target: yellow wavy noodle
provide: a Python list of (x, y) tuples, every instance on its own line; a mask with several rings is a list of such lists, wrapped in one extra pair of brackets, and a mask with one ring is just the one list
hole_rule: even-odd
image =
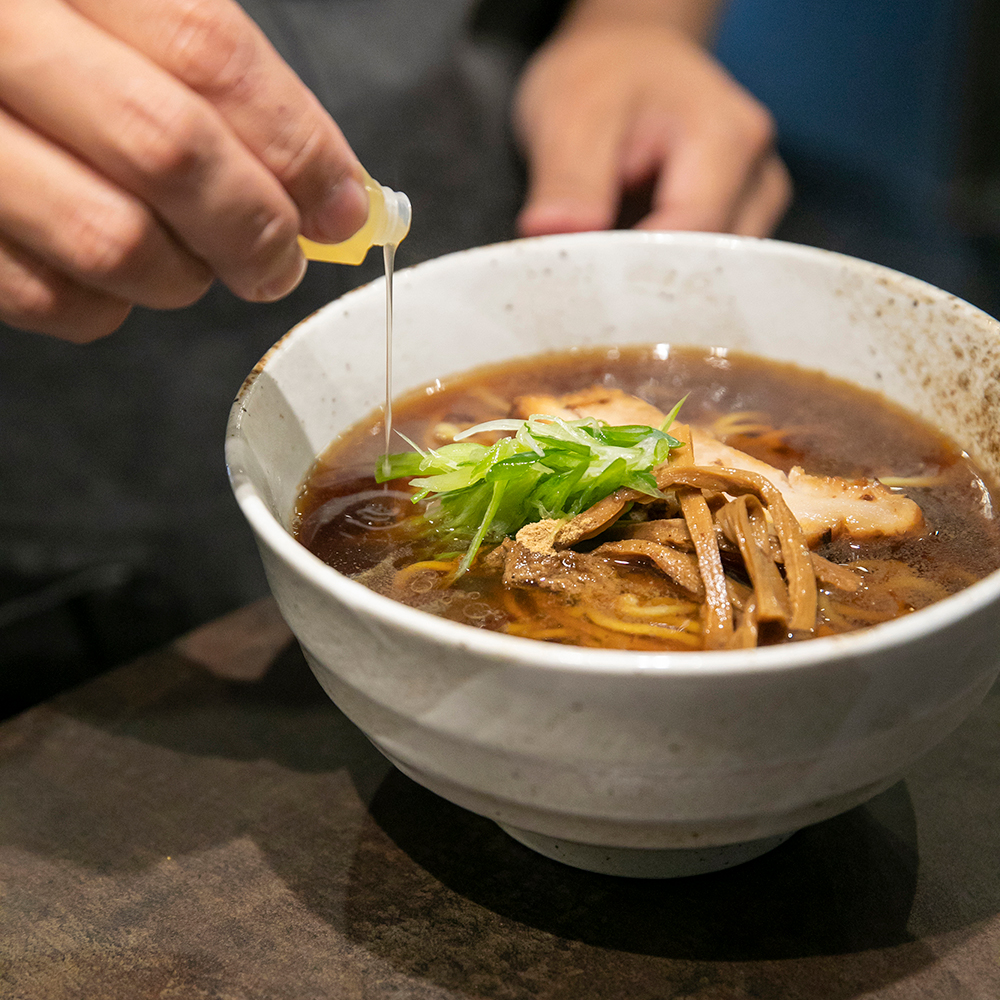
[[(614, 641), (611, 635), (607, 631), (594, 626), (590, 622), (573, 615), (569, 608), (557, 609), (549, 608), (547, 613), (575, 636), (574, 643), (599, 648), (621, 646), (622, 644)], [(629, 644), (624, 648), (635, 648)]]
[[(929, 605), (947, 596), (951, 591), (939, 582), (922, 576), (904, 563), (894, 560), (865, 560), (850, 564), (865, 571), (864, 584), (856, 594), (835, 597), (826, 591), (821, 594), (820, 609), (822, 618), (837, 631), (848, 631), (892, 620)], [(967, 572), (958, 567), (952, 567), (952, 575), (964, 585), (974, 581)]]
[(774, 430), (770, 420), (769, 414), (763, 411), (738, 411), (717, 417), (710, 425), (708, 429), (718, 438), (723, 439), (730, 435), (754, 435), (769, 432)]
[(822, 619), (836, 632), (845, 632), (855, 630), (866, 625), (873, 625), (892, 620), (905, 613), (905, 609), (900, 611), (892, 612), (884, 612), (862, 608), (839, 601), (824, 594), (820, 601), (820, 610)]
[(788, 438), (795, 434), (810, 433), (823, 429), (805, 425), (793, 425), (776, 429), (771, 422), (769, 414), (762, 411), (738, 411), (717, 417), (707, 428), (717, 437), (736, 447), (740, 447), (746, 444), (774, 451), (781, 451), (789, 446)]
[(947, 478), (943, 475), (925, 475), (921, 476), (897, 476), (879, 477), (879, 481), (886, 487), (895, 488), (909, 487), (914, 488), (928, 488), (944, 484)]
[(700, 648), (702, 643), (697, 606), (689, 602), (640, 606), (633, 595), (626, 595), (616, 603), (616, 608), (625, 617), (619, 617), (585, 603), (571, 604), (558, 595), (542, 592), (519, 592), (505, 591), (503, 595), (504, 608), (512, 619), (504, 629), (511, 635), (597, 647), (655, 651), (684, 648)]
[(700, 628), (697, 618), (698, 612), (698, 605), (693, 602), (680, 601), (669, 604), (641, 604), (636, 596), (632, 594), (624, 594), (619, 597), (615, 603), (615, 609), (621, 613), (639, 618), (668, 622), (673, 622), (679, 619), (690, 619), (694, 625)]
[[(458, 401), (448, 401), (436, 412), (429, 416), (422, 442), (425, 447), (436, 448), (443, 444), (452, 442), (456, 434), (479, 423), (492, 419), (509, 416), (511, 401), (500, 396), (483, 386), (470, 386)], [(500, 434), (477, 435), (474, 440), (483, 443), (496, 441)]]
[(946, 584), (949, 593), (953, 593), (972, 585), (982, 578), (962, 567), (952, 564), (947, 567), (947, 573), (942, 573), (941, 575)]
[(393, 588), (419, 593), (424, 591), (415, 589), (415, 580), (422, 574), (439, 573), (444, 575), (440, 578), (431, 580), (428, 590), (450, 586), (458, 566), (458, 559), (445, 561), (441, 560), (428, 560), (416, 562), (398, 570), (393, 580)]
[(909, 566), (902, 562), (894, 560), (864, 560), (853, 564), (866, 571), (865, 590), (870, 593), (882, 593), (911, 604), (922, 600), (921, 606), (943, 598), (948, 594), (947, 589), (939, 583), (920, 575)]
[(513, 590), (503, 588), (501, 592), (501, 598), (505, 610), (512, 619), (516, 621), (524, 617), (525, 613), (520, 605), (518, 593)]
[(632, 635), (655, 637), (664, 641), (675, 642), (694, 647), (702, 645), (702, 638), (700, 634), (693, 634), (683, 628), (676, 628), (663, 624), (652, 624), (644, 622), (628, 622), (587, 607), (585, 613), (592, 622), (610, 631)]
[(508, 625), (505, 631), (509, 634), (544, 641), (559, 641), (572, 643), (575, 634), (572, 630), (559, 626), (545, 628), (529, 622), (516, 622)]

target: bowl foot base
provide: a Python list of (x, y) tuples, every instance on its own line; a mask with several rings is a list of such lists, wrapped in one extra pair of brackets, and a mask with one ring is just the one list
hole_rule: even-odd
[(655, 849), (611, 847), (587, 844), (555, 838), (503, 824), (499, 824), (508, 835), (527, 847), (546, 857), (577, 868), (602, 874), (639, 878), (673, 878), (708, 873), (736, 866), (761, 856), (787, 840), (796, 831), (738, 843), (700, 848)]

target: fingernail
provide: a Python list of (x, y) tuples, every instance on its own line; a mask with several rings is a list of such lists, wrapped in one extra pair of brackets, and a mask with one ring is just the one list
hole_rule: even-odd
[(301, 282), (306, 272), (307, 261), (295, 243), (292, 251), (294, 258), (282, 271), (281, 277), (265, 283), (259, 287), (255, 296), (255, 301), (272, 302), (282, 298), (294, 290)]
[(306, 235), (323, 242), (337, 243), (347, 239), (363, 226), (368, 216), (369, 206), (368, 194), (361, 182), (353, 176), (348, 175), (330, 189), (318, 209), (311, 218), (312, 225)]

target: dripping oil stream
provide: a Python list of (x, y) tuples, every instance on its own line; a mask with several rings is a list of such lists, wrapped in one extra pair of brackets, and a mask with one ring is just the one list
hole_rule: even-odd
[[(383, 253), (386, 283), (386, 328), (385, 351), (385, 393), (384, 416), (384, 442), (383, 469), (385, 470), (390, 450), (390, 440), (392, 429), (392, 377), (393, 337), (393, 283), (394, 261), (397, 244), (387, 242), (383, 247)], [(384, 484), (387, 490), (389, 483)]]
[(364, 184), (369, 196), (369, 213), (365, 224), (350, 238), (338, 244), (323, 244), (299, 236), (299, 242), (306, 259), (334, 263), (361, 264), (372, 245), (382, 245), (386, 280), (386, 396), (384, 414), (385, 446), (384, 456), (389, 454), (392, 425), (392, 339), (393, 317), (393, 279), (395, 251), (409, 231), (412, 214), (410, 203), (406, 195), (379, 184), (364, 172)]

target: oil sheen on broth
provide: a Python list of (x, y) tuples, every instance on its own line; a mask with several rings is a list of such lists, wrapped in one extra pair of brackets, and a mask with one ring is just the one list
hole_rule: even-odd
[[(722, 537), (722, 557), (733, 618), (728, 626), (713, 619), (688, 586), (679, 585), (633, 541), (607, 545), (606, 539), (651, 537), (649, 529), (631, 522), (649, 518), (685, 534), (681, 511), (636, 503), (609, 533), (537, 560), (547, 571), (512, 572), (513, 556), (504, 565), (486, 544), (468, 571), (454, 580), (455, 555), (426, 533), (406, 480), (378, 484), (372, 475), (385, 447), (385, 425), (378, 414), (349, 431), (320, 457), (305, 484), (297, 508), (296, 536), (307, 548), (336, 569), (397, 600), (466, 625), (556, 642), (644, 650), (676, 650), (771, 644), (859, 629), (903, 615), (959, 590), (1000, 566), (1000, 539), (990, 486), (959, 449), (921, 420), (872, 393), (818, 373), (731, 352), (649, 347), (584, 350), (525, 359), (468, 373), (433, 390), (417, 391), (395, 401), (393, 427), (422, 447), (438, 448), (458, 429), (510, 414), (513, 399), (541, 393), (556, 397), (593, 387), (635, 395), (665, 413), (686, 396), (678, 420), (787, 474), (798, 466), (814, 477), (874, 480), (919, 504), (923, 517), (920, 529), (867, 538), (839, 530), (815, 535), (809, 542), (816, 567), (815, 608), (808, 628), (789, 625), (789, 614), (764, 614), (747, 572)], [(717, 511), (725, 496), (706, 487), (704, 509)], [(567, 586), (560, 567), (570, 563), (576, 575)], [(847, 566), (848, 583), (837, 580), (837, 567)], [(793, 575), (787, 558), (778, 575)], [(702, 558), (680, 552), (677, 560)]]

